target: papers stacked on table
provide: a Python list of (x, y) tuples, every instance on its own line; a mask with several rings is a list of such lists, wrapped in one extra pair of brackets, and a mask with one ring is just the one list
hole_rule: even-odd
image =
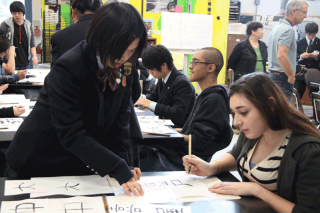
[(170, 127), (168, 126), (173, 125), (174, 125), (171, 120), (167, 119), (159, 119), (159, 117), (157, 116), (137, 116), (140, 126), (142, 133), (154, 134), (165, 135), (176, 134), (177, 132)]

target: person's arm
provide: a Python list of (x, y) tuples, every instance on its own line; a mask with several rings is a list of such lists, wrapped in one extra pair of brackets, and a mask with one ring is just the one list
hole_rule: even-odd
[[(215, 144), (216, 151), (228, 145), (223, 140), (219, 141), (217, 139), (220, 135), (228, 129), (232, 130), (229, 123), (229, 107), (224, 97), (218, 93), (208, 95), (201, 103), (198, 103), (200, 107), (196, 112), (191, 123), (192, 135), (192, 152), (196, 155), (205, 152), (207, 148), (213, 149), (212, 145)], [(188, 142), (188, 135), (185, 135), (185, 142)], [(232, 137), (230, 135), (230, 142)], [(185, 133), (183, 129), (182, 133)]]
[(158, 89), (160, 86), (160, 80), (158, 80), (158, 82), (155, 87), (151, 93), (145, 95), (146, 97), (146, 99), (156, 102), (157, 102), (158, 98), (159, 98), (158, 95)]
[(288, 77), (288, 82), (292, 84), (294, 84), (295, 79), (295, 75), (291, 67), (289, 59), (287, 55), (289, 50), (289, 47), (282, 45), (278, 45), (278, 51), (277, 56), (279, 64), (281, 68), (285, 73)]
[(14, 114), (13, 107), (3, 107), (5, 108), (1, 108), (0, 111), (0, 118), (13, 117), (14, 117)]
[[(192, 174), (199, 176), (210, 176), (229, 171), (233, 171), (236, 170), (236, 160), (231, 154), (227, 153), (217, 160), (214, 160), (209, 163), (193, 155), (192, 155), (190, 159), (189, 156), (184, 156), (183, 159), (183, 164), (187, 173)], [(190, 169), (191, 169), (189, 173), (189, 164), (191, 165)], [(221, 170), (220, 167), (220, 163), (221, 165)]]
[(32, 60), (33, 64), (38, 64), (38, 59), (37, 57), (35, 44), (34, 31), (33, 25), (31, 24), (30, 28), (31, 32), (30, 45), (30, 51), (32, 55)]
[(59, 46), (56, 41), (56, 36), (57, 35), (53, 34), (50, 41), (51, 43), (52, 48), (51, 52), (52, 56), (51, 68), (52, 68), (57, 59), (60, 57), (59, 50)]
[[(197, 158), (195, 159), (191, 159), (187, 156), (183, 156), (183, 165), (185, 166), (185, 170), (188, 172), (189, 167), (189, 163), (191, 163), (191, 174), (194, 174), (200, 176), (206, 176), (215, 175), (223, 172), (236, 170), (236, 160), (239, 156), (245, 143), (248, 142), (246, 139), (245, 135), (241, 132), (240, 133), (237, 142), (233, 147), (231, 151), (222, 156), (221, 158), (216, 161), (214, 160), (209, 163), (206, 162), (199, 158), (195, 156), (191, 158)], [(220, 165), (217, 161), (221, 162), (221, 172), (220, 169)]]
[[(85, 91), (84, 85), (88, 85), (88, 79), (84, 78), (84, 74), (75, 75), (71, 68), (73, 68), (67, 58), (56, 63), (49, 75), (47, 75), (44, 87), (45, 87), (48, 92), (48, 100), (50, 108), (50, 113), (51, 121), (61, 144), (65, 149), (73, 154), (81, 160), (87, 165), (94, 169), (102, 177), (108, 174), (112, 175), (119, 183), (120, 185), (129, 181), (133, 176), (132, 172), (125, 161), (95, 139), (89, 135), (85, 128), (83, 118), (83, 99), (82, 95)], [(78, 66), (79, 72), (84, 72)]]
[(33, 64), (38, 64), (38, 60), (36, 52), (36, 48), (34, 47), (31, 48), (32, 60)]
[(8, 61), (7, 63), (3, 63), (2, 65), (4, 69), (6, 74), (8, 75), (12, 75), (14, 74), (15, 66), (15, 46), (11, 46), (9, 50), (8, 57)]
[(135, 64), (137, 65), (133, 66), (133, 71), (132, 69), (133, 74), (133, 78), (132, 81), (133, 79), (132, 88), (132, 95), (133, 103), (137, 102), (137, 101), (139, 98), (141, 94), (141, 87), (140, 83), (139, 76), (138, 72), (136, 68), (139, 65)]
[(228, 64), (229, 68), (233, 69), (235, 72), (235, 69), (240, 58), (242, 48), (242, 44), (240, 43), (238, 43), (233, 49), (233, 50), (230, 55), (228, 60)]

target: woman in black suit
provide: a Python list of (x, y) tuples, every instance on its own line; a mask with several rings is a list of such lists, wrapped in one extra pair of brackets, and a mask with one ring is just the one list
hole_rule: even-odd
[[(132, 191), (135, 195), (144, 194), (139, 183), (135, 182), (141, 175), (140, 168), (132, 168), (128, 167), (129, 159), (128, 148), (130, 144), (130, 105), (133, 77), (137, 70), (137, 60), (143, 50), (147, 37), (143, 21), (137, 10), (130, 4), (114, 2), (103, 6), (97, 10), (92, 19), (86, 41), (83, 41), (59, 58), (46, 78), (37, 102), (33, 110), (20, 127), (6, 153), (7, 164), (4, 175), (8, 177), (27, 178), (33, 177), (98, 174), (103, 177), (108, 174), (113, 176), (123, 187), (129, 196)], [(133, 63), (128, 65), (127, 61)]]
[(266, 44), (262, 41), (259, 40), (263, 38), (264, 33), (263, 29), (263, 25), (259, 22), (251, 22), (247, 27), (247, 32), (248, 38), (245, 40), (237, 44), (234, 48), (228, 60), (228, 67), (234, 70), (234, 80), (238, 79), (243, 75), (254, 72), (266, 72), (266, 63), (268, 59), (268, 56)]

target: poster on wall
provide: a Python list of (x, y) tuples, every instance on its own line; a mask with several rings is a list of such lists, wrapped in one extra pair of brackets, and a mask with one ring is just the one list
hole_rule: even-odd
[(172, 2), (172, 0), (146, 0), (146, 12), (157, 13), (166, 12), (168, 11), (167, 7), (170, 2)]
[[(12, 17), (12, 15), (9, 8), (10, 8), (10, 4), (15, 1), (17, 0), (3, 0), (1, 1), (0, 2), (0, 23), (1, 23), (6, 19), (10, 17)], [(25, 4), (25, 1), (23, 0), (19, 0), (24, 4)]]
[(45, 0), (45, 5), (56, 5), (59, 3), (57, 1), (59, 0)]
[(58, 4), (61, 5), (70, 5), (70, 0), (58, 0)]

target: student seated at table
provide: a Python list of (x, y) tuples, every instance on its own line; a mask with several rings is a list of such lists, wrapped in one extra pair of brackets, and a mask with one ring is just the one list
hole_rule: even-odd
[(190, 114), (195, 98), (195, 91), (193, 85), (188, 80), (187, 76), (177, 70), (174, 66), (171, 54), (165, 46), (161, 45), (150, 45), (145, 50), (142, 57), (142, 63), (149, 71), (152, 76), (158, 79), (157, 85), (150, 94), (142, 97), (134, 104), (136, 105), (140, 105), (147, 107), (162, 119), (170, 119), (176, 127), (182, 127)]
[(0, 76), (3, 80), (2, 79), (1, 84), (15, 82), (24, 79), (26, 76), (26, 70), (21, 70), (16, 73), (18, 74), (14, 74), (15, 64), (15, 46), (10, 46), (10, 42), (8, 38), (2, 35), (1, 34), (4, 32), (0, 31)]
[(223, 65), (223, 57), (221, 53), (218, 49), (211, 47), (202, 49), (194, 54), (190, 66), (190, 72), (189, 81), (199, 83), (202, 92), (197, 98), (193, 107), (190, 115), (182, 130), (175, 129), (184, 136), (185, 145), (158, 146), (155, 148), (144, 147), (140, 153), (141, 163), (141, 171), (166, 171), (183, 170), (182, 158), (188, 151), (189, 134), (192, 134), (192, 152), (197, 155), (202, 159), (208, 162), (210, 161), (214, 153), (228, 146), (232, 140), (233, 132), (229, 120), (230, 111), (229, 106), (228, 90), (226, 85), (217, 85), (217, 79), (218, 75)]
[(191, 164), (191, 174), (202, 176), (209, 176), (237, 169), (243, 179), (241, 183), (223, 182), (214, 185), (208, 189), (213, 193), (257, 197), (268, 203), (276, 212), (319, 212), (320, 198), (320, 170), (320, 134), (308, 118), (290, 105), (281, 89), (266, 75), (262, 73), (253, 73), (242, 77), (233, 84), (230, 89), (230, 106), (234, 119), (233, 124), (240, 127), (241, 131), (237, 142), (231, 151), (219, 159), (208, 163), (193, 155), (190, 159), (188, 156), (182, 157), (186, 172), (189, 171), (189, 164)]
[[(16, 105), (18, 106), (8, 107), (4, 107), (0, 109), (0, 118), (17, 117), (24, 113), (25, 111), (25, 107), (21, 105)], [(5, 84), (0, 86), (0, 94), (2, 94), (4, 90), (8, 88), (8, 84)], [(1, 78), (0, 81), (2, 80)]]
[[(68, 176), (97, 174), (103, 177), (108, 174), (113, 176), (124, 189), (126, 193), (130, 195), (129, 189), (135, 195), (143, 195), (143, 191), (137, 180), (141, 177), (141, 172), (139, 168), (129, 168), (130, 126), (130, 106), (133, 74), (137, 72), (136, 61), (141, 54), (147, 39), (147, 35), (141, 15), (131, 4), (113, 2), (100, 7), (93, 16), (86, 39), (64, 54), (56, 61), (46, 79), (33, 110), (20, 126), (6, 153), (7, 163), (4, 176), (9, 177), (23, 178), (53, 176)], [(130, 61), (133, 65), (123, 69)]]

